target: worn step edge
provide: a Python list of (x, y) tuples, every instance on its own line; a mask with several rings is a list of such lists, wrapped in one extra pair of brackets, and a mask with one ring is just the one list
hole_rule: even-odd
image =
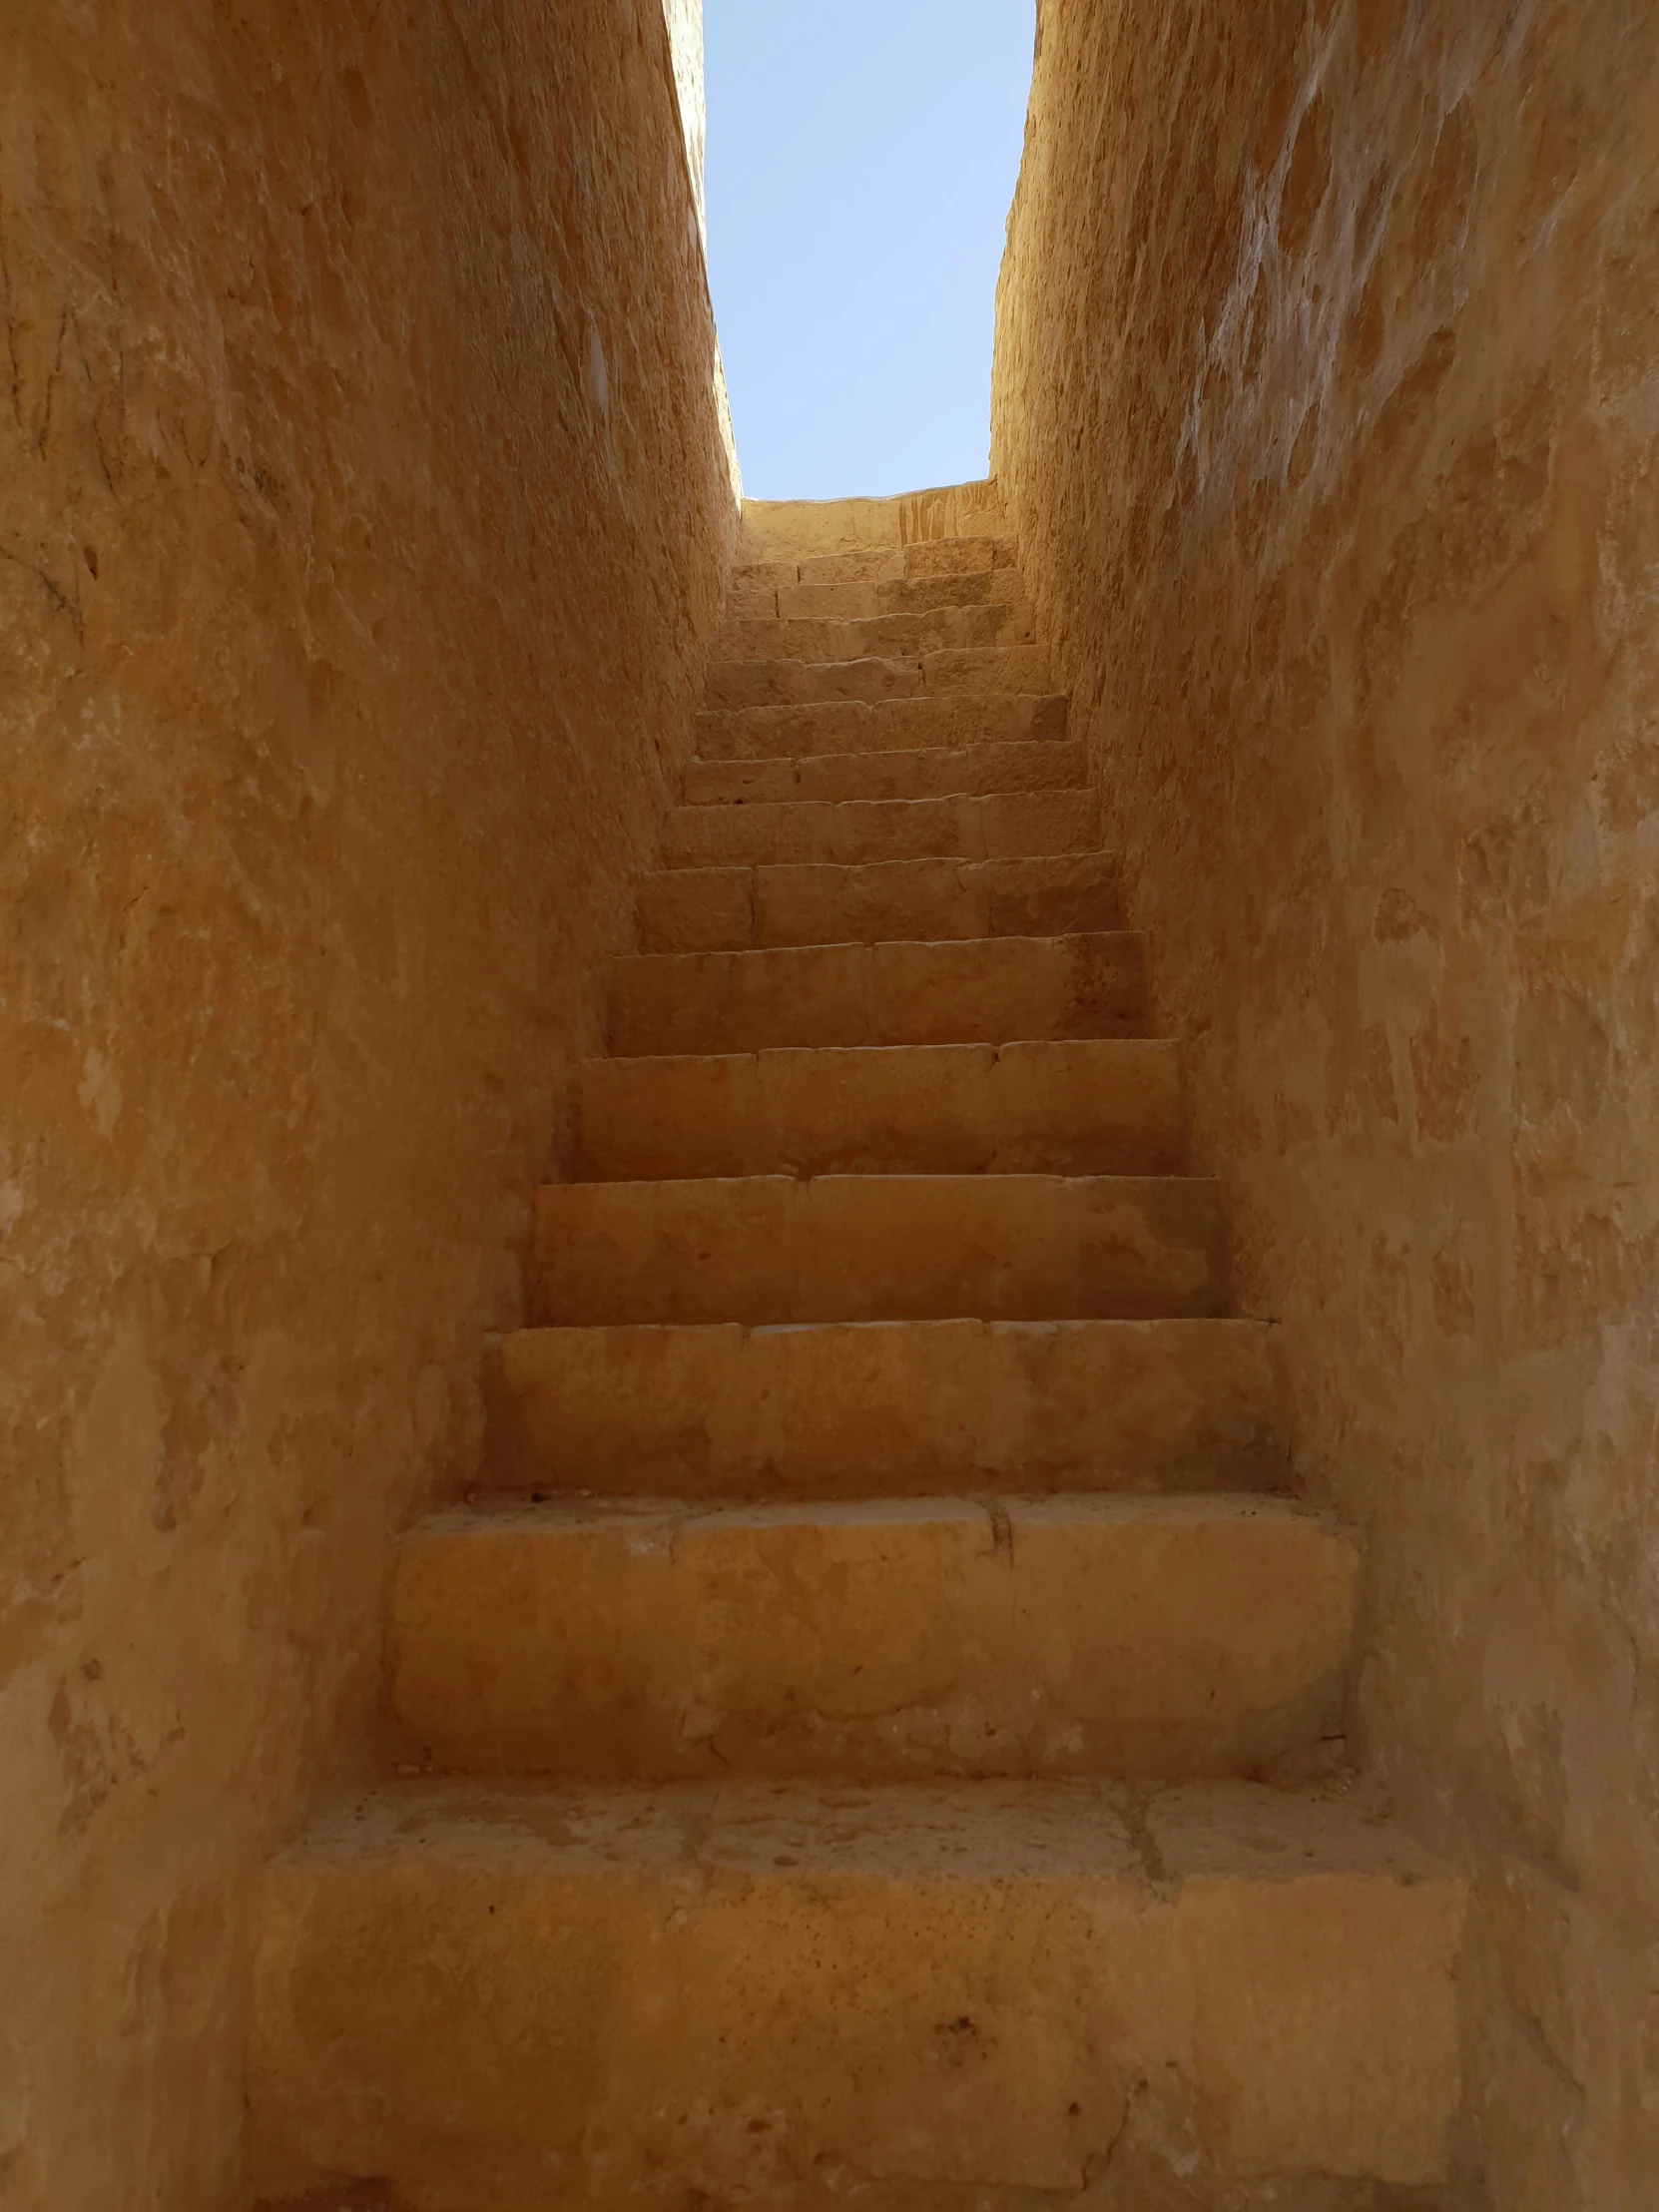
[(273, 2196), (323, 2175), (418, 2185), (428, 2202), (621, 2208), (680, 2205), (692, 2185), (720, 2201), (779, 2206), (843, 2161), (863, 2188), (1016, 2187), (1077, 2196), (1135, 2118), (1163, 2151), (1165, 2176), (1319, 2174), (1424, 2187), (1443, 2178), (1459, 2089), (1457, 1969), (1468, 1898), (1464, 1882), (1351, 1799), (1220, 1781), (1152, 1791), (1107, 1784), (507, 1786), (449, 1780), (389, 1787), (330, 1808), (264, 1872), (257, 1901), (249, 2059), (250, 2144), (256, 2189)]

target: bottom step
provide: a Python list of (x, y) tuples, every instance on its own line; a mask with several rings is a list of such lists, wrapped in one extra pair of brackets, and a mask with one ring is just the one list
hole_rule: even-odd
[[(271, 2198), (372, 2178), (419, 2212), (634, 2212), (736, 2203), (768, 2208), (918, 2203), (1007, 2207), (1024, 2190), (1088, 2197), (1124, 2139), (1182, 2184), (1169, 2204), (1255, 2204), (1255, 2195), (1194, 2194), (1195, 2177), (1308, 2176), (1419, 2189), (1441, 2181), (1459, 2088), (1455, 1972), (1465, 1901), (1462, 1883), (1339, 1794), (1288, 1796), (1248, 1783), (1196, 1783), (1154, 1793), (1099, 1782), (842, 1788), (746, 1783), (549, 1788), (420, 1782), (339, 1807), (265, 1873), (254, 1997), (250, 2119), (260, 2179)], [(1368, 2189), (1273, 2203), (1382, 2204)]]

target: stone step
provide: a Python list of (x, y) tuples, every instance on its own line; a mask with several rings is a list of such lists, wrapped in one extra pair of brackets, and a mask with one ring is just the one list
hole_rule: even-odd
[(1144, 2203), (1208, 2207), (1268, 2204), (1334, 2207), (1345, 2178), (1407, 2187), (1441, 2180), (1459, 2091), (1456, 1984), (1466, 1886), (1402, 1835), (1337, 1790), (1286, 1792), (1228, 1779), (1155, 1789), (1105, 1780), (854, 1785), (836, 1782), (510, 1783), (447, 1779), (395, 1783), (335, 1802), (263, 1871), (257, 1900), (249, 2055), (249, 2143), (255, 2196), (290, 2199), (372, 2178), (399, 2204), (604, 2212), (740, 2204), (771, 2212), (929, 2204), (1007, 2212), (1082, 2203), (1085, 2184), (1132, 2153), (1148, 2162)]
[(924, 652), (912, 657), (861, 657), (839, 662), (815, 663), (775, 658), (711, 663), (706, 678), (705, 707), (714, 711), (851, 701), (872, 703), (898, 699), (985, 693), (1047, 694), (1051, 680), (1045, 649), (1028, 645), (966, 646)]
[(1033, 1173), (1071, 1175), (1165, 1175), (1182, 1165), (1182, 1123), (1179, 1048), (1170, 1041), (1119, 1039), (932, 1047), (801, 1048), (744, 1055), (598, 1059), (580, 1068), (577, 1088), (578, 1172), (595, 1180), (856, 1173)]
[(497, 1342), (486, 1364), (489, 1477), (502, 1488), (629, 1495), (860, 1497), (969, 1489), (1260, 1490), (1284, 1487), (1289, 1470), (1269, 1327), (1244, 1320), (993, 1323), (960, 1320), (746, 1329), (735, 1325), (517, 1330)]
[(734, 1053), (792, 1045), (942, 1044), (1135, 1035), (1145, 1028), (1144, 947), (1140, 936), (1126, 931), (1045, 937), (987, 937), (958, 942), (834, 943), (749, 951), (634, 955), (610, 963), (609, 1048), (620, 1055)]
[(1091, 852), (981, 861), (934, 858), (841, 865), (830, 863), (661, 869), (642, 879), (636, 907), (641, 952), (680, 953), (798, 947), (841, 942), (952, 941), (984, 937), (1060, 936), (1117, 931), (1122, 920), (1116, 866), (1106, 854)]
[(855, 581), (780, 582), (769, 587), (749, 583), (738, 588), (754, 596), (744, 602), (745, 612), (782, 620), (809, 619), (861, 620), (891, 615), (927, 613), (942, 608), (963, 608), (1024, 601), (1026, 594), (1017, 568), (1007, 565), (974, 572), (890, 577)]
[(1100, 808), (1095, 794), (1086, 788), (938, 799), (846, 802), (797, 801), (681, 806), (670, 811), (664, 824), (662, 861), (665, 868), (809, 863), (853, 864), (927, 857), (982, 859), (1097, 852), (1101, 841)]
[[(1033, 609), (1021, 599), (854, 616), (808, 615), (781, 617), (729, 609), (711, 650), (715, 662), (753, 662), (779, 660), (813, 663), (848, 662), (872, 657), (891, 660), (916, 658), (948, 649), (1028, 646), (1036, 642)], [(860, 587), (821, 587), (852, 590)]]
[(488, 1499), (440, 1512), (403, 1538), (394, 1563), (389, 1625), (391, 1712), (423, 1755), (443, 1769), (606, 1778), (836, 1774), (863, 1780), (954, 1775), (1182, 1776), (1254, 1773), (1341, 1736), (1357, 1574), (1355, 1543), (1326, 1519), (1274, 1498), (1078, 1496), (712, 1503)]
[(1020, 742), (950, 749), (747, 760), (694, 760), (687, 764), (682, 797), (688, 806), (741, 802), (915, 800), (1082, 788), (1088, 783), (1086, 750), (1079, 742)]
[(773, 1176), (543, 1185), (535, 1198), (532, 1312), (537, 1323), (586, 1327), (634, 1323), (790, 1323), (970, 1317), (992, 1321), (1215, 1316), (1225, 1303), (1225, 1259), (1217, 1187), (1210, 1179), (979, 1175)]
[(805, 759), (830, 755), (962, 750), (987, 745), (1060, 742), (1067, 736), (1066, 698), (1044, 692), (1033, 694), (950, 694), (871, 701), (852, 699), (701, 711), (695, 719), (697, 756), (706, 761), (745, 759)]

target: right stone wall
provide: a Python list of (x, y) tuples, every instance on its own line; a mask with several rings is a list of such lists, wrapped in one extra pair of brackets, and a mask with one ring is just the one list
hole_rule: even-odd
[(1239, 1309), (1282, 1321), (1301, 1479), (1364, 1529), (1370, 1580), (1354, 1739), (1408, 1816), (1477, 1869), (1481, 1903), (1468, 1978), (1470, 2137), (1495, 2212), (1652, 2212), (1659, 2183), (1659, 38), (1643, 0), (1043, 0), (1025, 156), (999, 291), (992, 458), (1125, 864), (1133, 921), (1150, 932), (1161, 1027), (1186, 1035), (1195, 1161), (1223, 1177), (1234, 1231)]

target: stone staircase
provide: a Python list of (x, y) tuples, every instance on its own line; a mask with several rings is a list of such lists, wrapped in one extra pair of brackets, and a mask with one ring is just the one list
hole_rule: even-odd
[(493, 1366), (491, 1487), (409, 1533), (391, 1587), (389, 1702), (407, 1750), (396, 1778), (328, 1808), (266, 1875), (255, 1977), (250, 2106), (258, 2166), (272, 2200), (481, 2212), (909, 2206), (1002, 2212), (1080, 2200), (1109, 2212), (1440, 2206), (1458, 2091), (1456, 1992), (1463, 1887), (1371, 1809), (1340, 1763), (1358, 1560), (1346, 1533), (1290, 1499), (1266, 1330), (1231, 1318), (1216, 1188), (1183, 1173), (1178, 1050), (1147, 1035), (1142, 945), (1125, 930), (1090, 792), (993, 507), (966, 490), (944, 508), (904, 502), (758, 516), (772, 555), (739, 568), (686, 789), (639, 901), (639, 952), (615, 963), (609, 1056), (582, 1071), (578, 1176), (538, 1194), (533, 1327), (505, 1341)]

